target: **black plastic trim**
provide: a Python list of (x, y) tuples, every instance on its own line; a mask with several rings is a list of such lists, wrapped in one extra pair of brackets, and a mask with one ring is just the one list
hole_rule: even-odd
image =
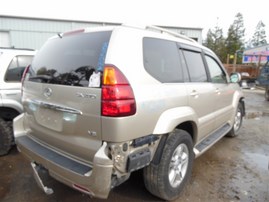
[(136, 147), (134, 148), (139, 147), (146, 144), (152, 144), (150, 143), (154, 142), (159, 139), (159, 136), (155, 135), (149, 135), (147, 136), (138, 138), (133, 140), (132, 146)]
[(167, 134), (163, 135), (162, 136), (157, 149), (154, 155), (152, 162), (152, 164), (157, 165), (160, 163), (161, 158), (163, 150), (167, 140), (168, 136)]
[(92, 168), (64, 156), (54, 151), (47, 148), (28, 137), (26, 136), (22, 136), (17, 138), (16, 139), (17, 144), (28, 149), (29, 150), (33, 153), (34, 153), (48, 161), (52, 162), (55, 164), (79, 174), (83, 175), (88, 172), (91, 171)]

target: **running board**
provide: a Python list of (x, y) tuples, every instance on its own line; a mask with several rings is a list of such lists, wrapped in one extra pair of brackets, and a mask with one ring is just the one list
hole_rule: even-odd
[(216, 131), (214, 132), (206, 138), (201, 142), (195, 146), (193, 150), (195, 154), (195, 159), (207, 150), (212, 146), (214, 145), (214, 143), (221, 139), (224, 136), (228, 133), (230, 129), (230, 125), (228, 123)]

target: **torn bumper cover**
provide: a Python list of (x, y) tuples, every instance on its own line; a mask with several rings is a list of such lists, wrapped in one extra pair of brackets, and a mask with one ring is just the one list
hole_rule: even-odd
[(50, 187), (45, 186), (41, 178), (39, 173), (42, 169), (42, 167), (32, 162), (31, 161), (32, 170), (33, 168), (34, 177), (39, 187), (48, 195), (54, 194), (52, 193), (54, 192), (53, 189), (49, 188)]

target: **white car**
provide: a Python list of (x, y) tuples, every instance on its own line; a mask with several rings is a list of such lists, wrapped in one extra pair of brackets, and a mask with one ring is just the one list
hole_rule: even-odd
[(12, 127), (12, 121), (14, 117), (15, 117), (23, 111), (23, 107), (21, 103), (21, 78), (24, 70), (31, 62), (35, 53), (35, 50), (26, 49), (4, 48), (0, 48), (0, 156), (7, 154), (11, 147), (14, 141)]

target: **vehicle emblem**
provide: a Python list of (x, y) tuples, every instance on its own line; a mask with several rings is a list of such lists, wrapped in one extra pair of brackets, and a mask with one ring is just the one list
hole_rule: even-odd
[(44, 96), (48, 98), (49, 97), (52, 95), (52, 89), (50, 88), (45, 88), (43, 94)]
[(77, 92), (76, 95), (77, 97), (84, 98), (92, 99), (96, 99), (97, 96), (94, 94), (83, 93)]

